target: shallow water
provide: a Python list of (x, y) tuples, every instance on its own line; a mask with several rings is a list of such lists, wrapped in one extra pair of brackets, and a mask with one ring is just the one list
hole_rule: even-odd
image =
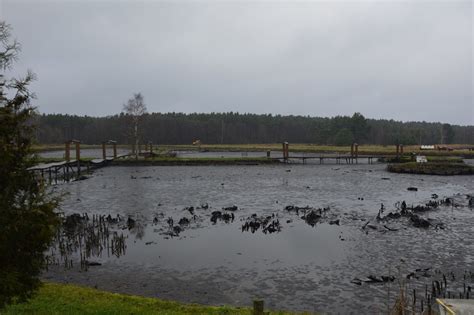
[[(81, 158), (102, 158), (102, 149), (80, 149)], [(38, 152), (38, 156), (45, 158), (65, 158), (65, 150), (53, 150), (51, 151), (42, 151)], [(117, 155), (126, 154), (130, 152), (129, 149), (117, 148)], [(71, 159), (75, 159), (76, 155), (75, 149), (72, 147), (70, 151), (70, 155)], [(106, 156), (113, 156), (113, 150), (109, 147), (106, 151)]]
[[(84, 272), (75, 267), (70, 270), (55, 265), (45, 274), (46, 278), (97, 286), (102, 289), (167, 298), (188, 302), (219, 304), (249, 305), (254, 297), (263, 297), (268, 308), (346, 313), (361, 311), (372, 313), (386, 312), (388, 302), (394, 299), (397, 283), (355, 285), (350, 280), (369, 276), (394, 275), (399, 279), (418, 268), (430, 268), (462, 275), (466, 270), (474, 272), (474, 216), (472, 208), (467, 207), (466, 194), (474, 194), (473, 176), (444, 177), (386, 173), (383, 165), (359, 165), (308, 165), (160, 167), (109, 167), (97, 170), (91, 179), (55, 186), (55, 190), (67, 193), (61, 209), (67, 214), (82, 213), (128, 217), (136, 220), (135, 226), (129, 230), (123, 221), (110, 227), (127, 236), (125, 255), (118, 257), (106, 253), (89, 259), (102, 263)], [(443, 224), (444, 230), (432, 227), (426, 229), (413, 227), (406, 218), (379, 223), (374, 220), (383, 202), (386, 212), (396, 210), (395, 203), (404, 200), (411, 206), (429, 201), (434, 193), (441, 198), (453, 196), (460, 207), (444, 206), (421, 215)], [(252, 214), (278, 220), (282, 230), (272, 233), (242, 231), (241, 227)], [(308, 225), (299, 214), (285, 210), (287, 205), (329, 208), (315, 226)], [(211, 212), (234, 205), (238, 206), (233, 222), (211, 222)], [(177, 237), (169, 235), (168, 217), (176, 223), (185, 216), (191, 221)], [(422, 287), (436, 277), (435, 272), (430, 276), (410, 281), (413, 287)], [(185, 207), (195, 206), (194, 217)], [(368, 220), (374, 228), (362, 229)], [(406, 189), (411, 186), (419, 188), (415, 193)], [(336, 219), (340, 219), (340, 225), (329, 224)], [(209, 209), (196, 208), (208, 203)], [(453, 283), (453, 290), (460, 288)], [(398, 231), (390, 231), (384, 225)]]

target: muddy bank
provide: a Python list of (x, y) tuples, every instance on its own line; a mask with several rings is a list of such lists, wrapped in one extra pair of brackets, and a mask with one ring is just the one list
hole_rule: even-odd
[(461, 161), (462, 162), (436, 162), (418, 163), (414, 162), (395, 164), (391, 164), (386, 167), (389, 172), (400, 173), (418, 174), (427, 175), (439, 175), (443, 176), (462, 175), (474, 175), (474, 167), (468, 165)]
[[(62, 208), (66, 217), (76, 214), (70, 223), (85, 220), (94, 225), (94, 236), (88, 246), (81, 245), (87, 265), (80, 264), (81, 256), (72, 252), (67, 257), (74, 262), (65, 269), (65, 261), (52, 259), (49, 271), (44, 275), (47, 279), (84, 284), (118, 292), (140, 294), (200, 303), (246, 305), (256, 296), (263, 297), (270, 308), (348, 313), (356, 309), (366, 313), (379, 313), (386, 310), (386, 304), (393, 299), (400, 280), (409, 281), (410, 291), (415, 287), (418, 302), (425, 296), (425, 287), (453, 272), (455, 281), (447, 277), (449, 292), (463, 293), (464, 273), (473, 271), (474, 217), (467, 196), (474, 194), (469, 177), (424, 177), (407, 174), (387, 174), (382, 165), (314, 166), (293, 165), (285, 167), (269, 165), (249, 168), (236, 166), (208, 167), (117, 167), (100, 169), (88, 180), (57, 186), (53, 189), (69, 192)], [(415, 226), (411, 215), (401, 215), (402, 208), (431, 223), (428, 227)], [(123, 252), (111, 251), (114, 235), (124, 241)], [(75, 248), (80, 242), (64, 243), (63, 248)], [(467, 277), (466, 286), (472, 286), (472, 279)]]
[(111, 165), (118, 166), (196, 166), (203, 165), (201, 166), (238, 165), (260, 165), (277, 164), (281, 164), (279, 160), (275, 159), (259, 158), (215, 158), (186, 158), (142, 159), (136, 160), (132, 159), (114, 160)]

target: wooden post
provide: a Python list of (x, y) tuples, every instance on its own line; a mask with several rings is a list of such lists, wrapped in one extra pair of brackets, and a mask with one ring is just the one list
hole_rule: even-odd
[(270, 158), (271, 152), (270, 150), (267, 150), (267, 158)]
[(117, 157), (117, 153), (116, 142), (113, 142), (113, 154), (115, 160)]
[(289, 143), (287, 142), (285, 142), (286, 150), (286, 159), (289, 159)]
[(285, 142), (283, 142), (282, 145), (282, 150), (283, 158), (286, 162), (286, 149)]
[(102, 154), (104, 161), (106, 158), (106, 143), (104, 142), (102, 142)]
[(351, 157), (355, 156), (354, 155), (354, 143), (352, 143), (351, 146)]
[(263, 315), (264, 313), (264, 301), (262, 300), (254, 300), (253, 303), (253, 315)]
[(400, 146), (400, 154), (403, 155), (404, 151), (403, 152), (403, 147), (404, 147), (402, 143)]
[(70, 160), (70, 143), (69, 141), (65, 143), (65, 159), (68, 163)]
[(76, 156), (76, 160), (79, 161), (80, 159), (80, 143), (78, 140), (76, 143), (75, 141)]
[(397, 144), (396, 147), (396, 158), (399, 159), (399, 144)]
[(81, 167), (80, 164), (80, 142), (78, 141), (75, 142), (76, 152), (77, 168), (77, 172), (79, 176), (80, 174)]
[(355, 149), (355, 153), (356, 165), (358, 162), (358, 144), (356, 143), (354, 145)]

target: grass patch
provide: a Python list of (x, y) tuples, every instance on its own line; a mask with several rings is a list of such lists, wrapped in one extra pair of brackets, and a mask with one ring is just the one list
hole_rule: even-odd
[(261, 157), (252, 158), (248, 157), (191, 157), (187, 158), (167, 157), (142, 158), (136, 159), (131, 157), (124, 159), (118, 159), (113, 161), (113, 165), (121, 166), (146, 165), (153, 165), (157, 166), (162, 165), (229, 165), (250, 165), (257, 164), (255, 165), (268, 164), (276, 164), (280, 163), (278, 160)]
[[(464, 163), (463, 158), (455, 156), (426, 156), (428, 162), (435, 163)], [(415, 157), (410, 155), (403, 155), (397, 158), (396, 156), (390, 157), (380, 158), (379, 160), (380, 162), (393, 163), (406, 163), (413, 162), (415, 161)]]
[(412, 162), (395, 164), (391, 164), (387, 166), (387, 170), (391, 172), (400, 173), (425, 174), (430, 175), (470, 175), (474, 174), (474, 167), (468, 165), (462, 162), (441, 162), (437, 161), (435, 162), (420, 163)]
[[(64, 158), (56, 157), (50, 158), (38, 156), (36, 156), (34, 160), (37, 163), (51, 163), (62, 162), (66, 160)], [(89, 162), (97, 158), (87, 157), (81, 157), (80, 161), (83, 162)], [(71, 161), (76, 159), (75, 158), (75, 157), (71, 157)]]
[[(249, 308), (242, 308), (223, 306), (207, 306), (192, 304), (184, 304), (176, 302), (144, 297), (113, 293), (75, 285), (52, 283), (45, 283), (40, 289), (37, 295), (28, 302), (9, 306), (2, 314), (6, 315), (21, 314), (164, 314), (168, 315), (181, 314), (224, 314), (251, 315), (253, 311)], [(269, 314), (292, 314), (287, 312), (272, 312)]]
[[(153, 150), (166, 150), (205, 151), (242, 152), (268, 151), (281, 151), (282, 147), (281, 143), (274, 143), (272, 144), (203, 144), (199, 146), (191, 145), (155, 145)], [(469, 145), (456, 144), (448, 145), (455, 150), (451, 151), (446, 151), (430, 150), (422, 151), (418, 145), (403, 146), (405, 154), (413, 152), (429, 156), (462, 156), (474, 158), (474, 151), (470, 151), (462, 148)], [(342, 146), (290, 143), (289, 148), (290, 152), (325, 153), (346, 153), (350, 152), (350, 146)], [(396, 155), (396, 145), (360, 145), (358, 149), (359, 153), (365, 155), (369, 154), (374, 155)], [(33, 146), (34, 151), (64, 150), (64, 144), (40, 144)], [(95, 145), (81, 144), (81, 149), (101, 149), (101, 145)], [(130, 149), (130, 145), (120, 144), (116, 148), (125, 148)]]
[[(265, 151), (269, 150), (274, 151), (281, 151), (283, 146), (279, 143), (274, 143), (272, 144), (203, 144), (199, 146), (187, 145), (162, 145), (160, 147), (170, 150), (189, 150), (196, 151), (200, 150), (215, 151)], [(292, 152), (325, 153), (347, 153), (351, 151), (351, 146), (318, 145), (316, 144), (298, 144), (289, 143), (289, 150)], [(430, 150), (422, 151), (418, 145), (404, 146), (404, 151), (406, 155), (409, 152), (423, 153), (423, 155), (446, 156), (458, 155), (462, 154), (474, 156), (474, 152), (466, 149), (455, 149), (467, 146), (459, 144), (460, 145), (449, 145), (455, 150), (451, 151), (444, 151)], [(358, 149), (359, 154), (396, 155), (396, 145), (390, 145), (386, 146), (380, 145), (359, 145)]]

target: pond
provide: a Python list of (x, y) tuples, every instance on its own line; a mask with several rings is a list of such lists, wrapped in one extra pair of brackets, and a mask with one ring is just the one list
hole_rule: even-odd
[[(53, 186), (54, 191), (65, 194), (61, 210), (65, 215), (80, 214), (79, 220), (99, 220), (114, 237), (110, 236), (99, 251), (89, 251), (87, 272), (80, 264), (81, 254), (69, 253), (73, 264), (66, 269), (58, 256), (58, 243), (52, 251), (53, 261), (43, 278), (57, 281), (77, 283), (112, 291), (208, 304), (250, 305), (255, 297), (263, 298), (269, 309), (320, 311), (332, 313), (349, 313), (357, 311), (375, 313), (386, 312), (397, 294), (400, 281), (407, 281), (410, 290), (415, 289), (419, 300), (426, 296), (426, 285), (431, 289), (432, 281), (449, 274), (449, 289), (455, 294), (474, 283), (474, 212), (468, 205), (468, 195), (474, 195), (473, 176), (442, 177), (387, 173), (384, 165), (301, 165), (237, 166), (106, 167), (95, 172), (90, 179)], [(400, 211), (402, 200), (410, 208), (430, 202), (437, 206), (419, 213), (419, 217), (429, 220), (429, 227), (416, 227), (414, 221), (407, 216), (377, 221), (380, 208), (385, 209), (379, 217)], [(109, 243), (119, 238), (122, 250), (111, 250)]]

